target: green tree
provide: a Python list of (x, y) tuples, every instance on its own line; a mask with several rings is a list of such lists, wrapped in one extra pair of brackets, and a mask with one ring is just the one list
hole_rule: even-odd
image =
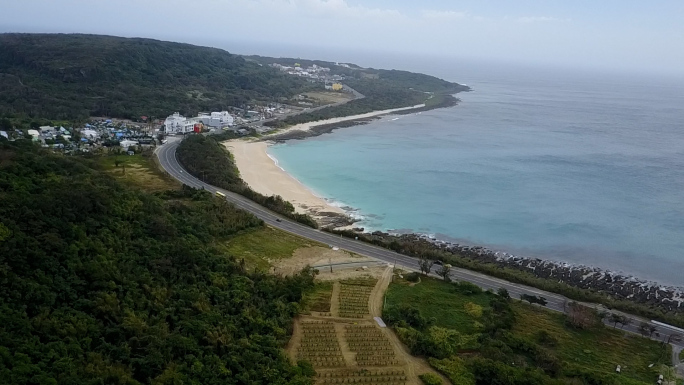
[(446, 281), (450, 281), (450, 274), (452, 266), (449, 264), (444, 264), (438, 268), (436, 272), (439, 276), (440, 276)]

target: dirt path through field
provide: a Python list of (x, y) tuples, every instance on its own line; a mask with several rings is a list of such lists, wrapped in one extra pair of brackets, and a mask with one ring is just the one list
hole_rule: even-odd
[[(302, 315), (295, 320), (292, 338), (286, 348), (289, 356), (295, 363), (303, 335), (301, 323), (307, 321), (332, 322), (340, 349), (345, 362), (345, 368), (317, 368), (318, 374), (333, 373), (342, 370), (356, 370), (365, 369), (373, 371), (386, 371), (403, 370), (406, 376), (405, 385), (423, 385), (418, 375), (426, 373), (433, 373), (440, 376), (444, 384), (452, 384), (449, 380), (435, 371), (425, 360), (412, 356), (408, 348), (402, 344), (392, 329), (388, 328), (381, 328), (372, 317), (382, 317), (384, 296), (392, 280), (394, 268), (390, 266), (382, 269), (379, 266), (372, 276), (378, 277), (378, 281), (371, 291), (368, 300), (368, 308), (369, 314), (362, 318), (344, 318), (339, 316), (340, 300), (339, 296), (342, 286), (339, 281), (334, 282), (331, 297), (330, 316), (316, 315)], [(346, 327), (350, 325), (372, 325), (381, 332), (392, 347), (397, 364), (382, 367), (366, 366), (359, 366), (356, 359), (357, 353), (351, 350), (346, 335)], [(352, 271), (356, 277), (364, 277), (368, 275), (368, 270), (363, 271)], [(320, 377), (317, 383), (322, 384), (325, 377)]]
[(335, 330), (338, 340), (340, 347), (341, 352), (345, 360), (347, 368), (353, 368), (357, 366), (355, 360), (356, 354), (350, 350), (349, 345), (344, 337), (345, 333), (345, 328), (346, 324), (337, 323), (335, 326)]
[(301, 319), (297, 318), (293, 324), (293, 333), (285, 349), (287, 354), (290, 358), (293, 363), (297, 363), (297, 347), (300, 345), (303, 333), (301, 325)]
[[(381, 328), (382, 332), (387, 338), (394, 349), (397, 356), (398, 361), (405, 365), (404, 368), (409, 379), (413, 379), (413, 381), (408, 381), (407, 384), (414, 384), (418, 385), (423, 383), (418, 379), (418, 375), (430, 372), (439, 375), (445, 384), (451, 384), (450, 380), (439, 373), (432, 368), (426, 360), (412, 356), (408, 348), (401, 342), (396, 334), (389, 328)], [(372, 317), (381, 317), (384, 303), (384, 296), (391, 282), (393, 275), (393, 267), (389, 266), (382, 274), (372, 292), (369, 301), (370, 313)]]
[(339, 315), (339, 296), (341, 285), (339, 282), (334, 282), (332, 291), (331, 295), (330, 308), (330, 313), (332, 317), (338, 317)]
[(372, 317), (381, 317), (383, 308), (384, 295), (391, 281), (393, 274), (393, 267), (388, 266), (383, 272), (377, 283), (371, 292), (369, 299), (369, 312)]

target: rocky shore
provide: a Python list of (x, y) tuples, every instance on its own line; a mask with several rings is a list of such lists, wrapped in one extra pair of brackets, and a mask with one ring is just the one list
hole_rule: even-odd
[[(587, 289), (607, 294), (614, 298), (653, 306), (669, 312), (684, 312), (684, 287), (667, 286), (595, 267), (556, 262), (541, 259), (516, 256), (505, 252), (495, 251), (479, 246), (465, 245), (437, 239), (431, 235), (409, 233), (405, 234), (388, 233), (376, 231), (367, 235), (385, 242), (399, 241), (404, 244), (414, 245), (417, 249), (426, 248), (447, 253), (457, 256), (462, 256), (481, 262), (531, 273), (536, 277), (561, 282), (580, 289)], [(364, 229), (358, 228), (354, 230), (360, 233)]]

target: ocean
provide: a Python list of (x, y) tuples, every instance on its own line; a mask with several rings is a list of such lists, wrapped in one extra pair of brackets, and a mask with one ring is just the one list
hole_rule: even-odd
[(474, 91), (457, 95), (463, 100), (457, 107), (401, 116), (386, 116), (367, 125), (339, 129), (330, 134), (304, 140), (290, 141), (269, 148), (269, 154), (278, 159), (279, 165), (314, 192), (338, 205), (353, 209), (351, 213), (361, 219), (357, 225), (367, 230), (402, 231), (431, 234), (438, 238), (519, 255), (598, 267), (669, 285), (684, 286), (684, 84), (676, 80), (556, 69), (529, 69), (492, 64), (485, 66), (452, 65), (425, 72), (471, 86)]

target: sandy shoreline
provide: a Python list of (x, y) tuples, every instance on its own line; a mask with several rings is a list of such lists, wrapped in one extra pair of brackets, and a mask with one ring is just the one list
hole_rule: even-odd
[(222, 143), (232, 154), (242, 179), (254, 190), (264, 195), (279, 195), (284, 199), (292, 203), (298, 213), (305, 213), (311, 215), (322, 226), (339, 223), (342, 217), (350, 219), (348, 215), (340, 208), (332, 205), (324, 199), (316, 195), (299, 181), (277, 165), (276, 161), (268, 155), (267, 149), (274, 142), (264, 141), (274, 136), (295, 131), (307, 131), (317, 126), (342, 122), (376, 117), (394, 112), (403, 111), (423, 107), (424, 104), (414, 106), (387, 110), (376, 111), (368, 113), (299, 124), (265, 137), (258, 141), (254, 140), (231, 140)]
[(267, 154), (267, 148), (273, 143), (258, 141), (233, 140), (222, 143), (232, 153), (242, 179), (254, 190), (264, 195), (279, 195), (284, 199), (292, 203), (297, 213), (309, 214), (322, 226), (343, 227), (352, 221), (341, 208), (331, 205), (324, 199), (317, 196), (303, 184), (279, 167), (274, 160)]

